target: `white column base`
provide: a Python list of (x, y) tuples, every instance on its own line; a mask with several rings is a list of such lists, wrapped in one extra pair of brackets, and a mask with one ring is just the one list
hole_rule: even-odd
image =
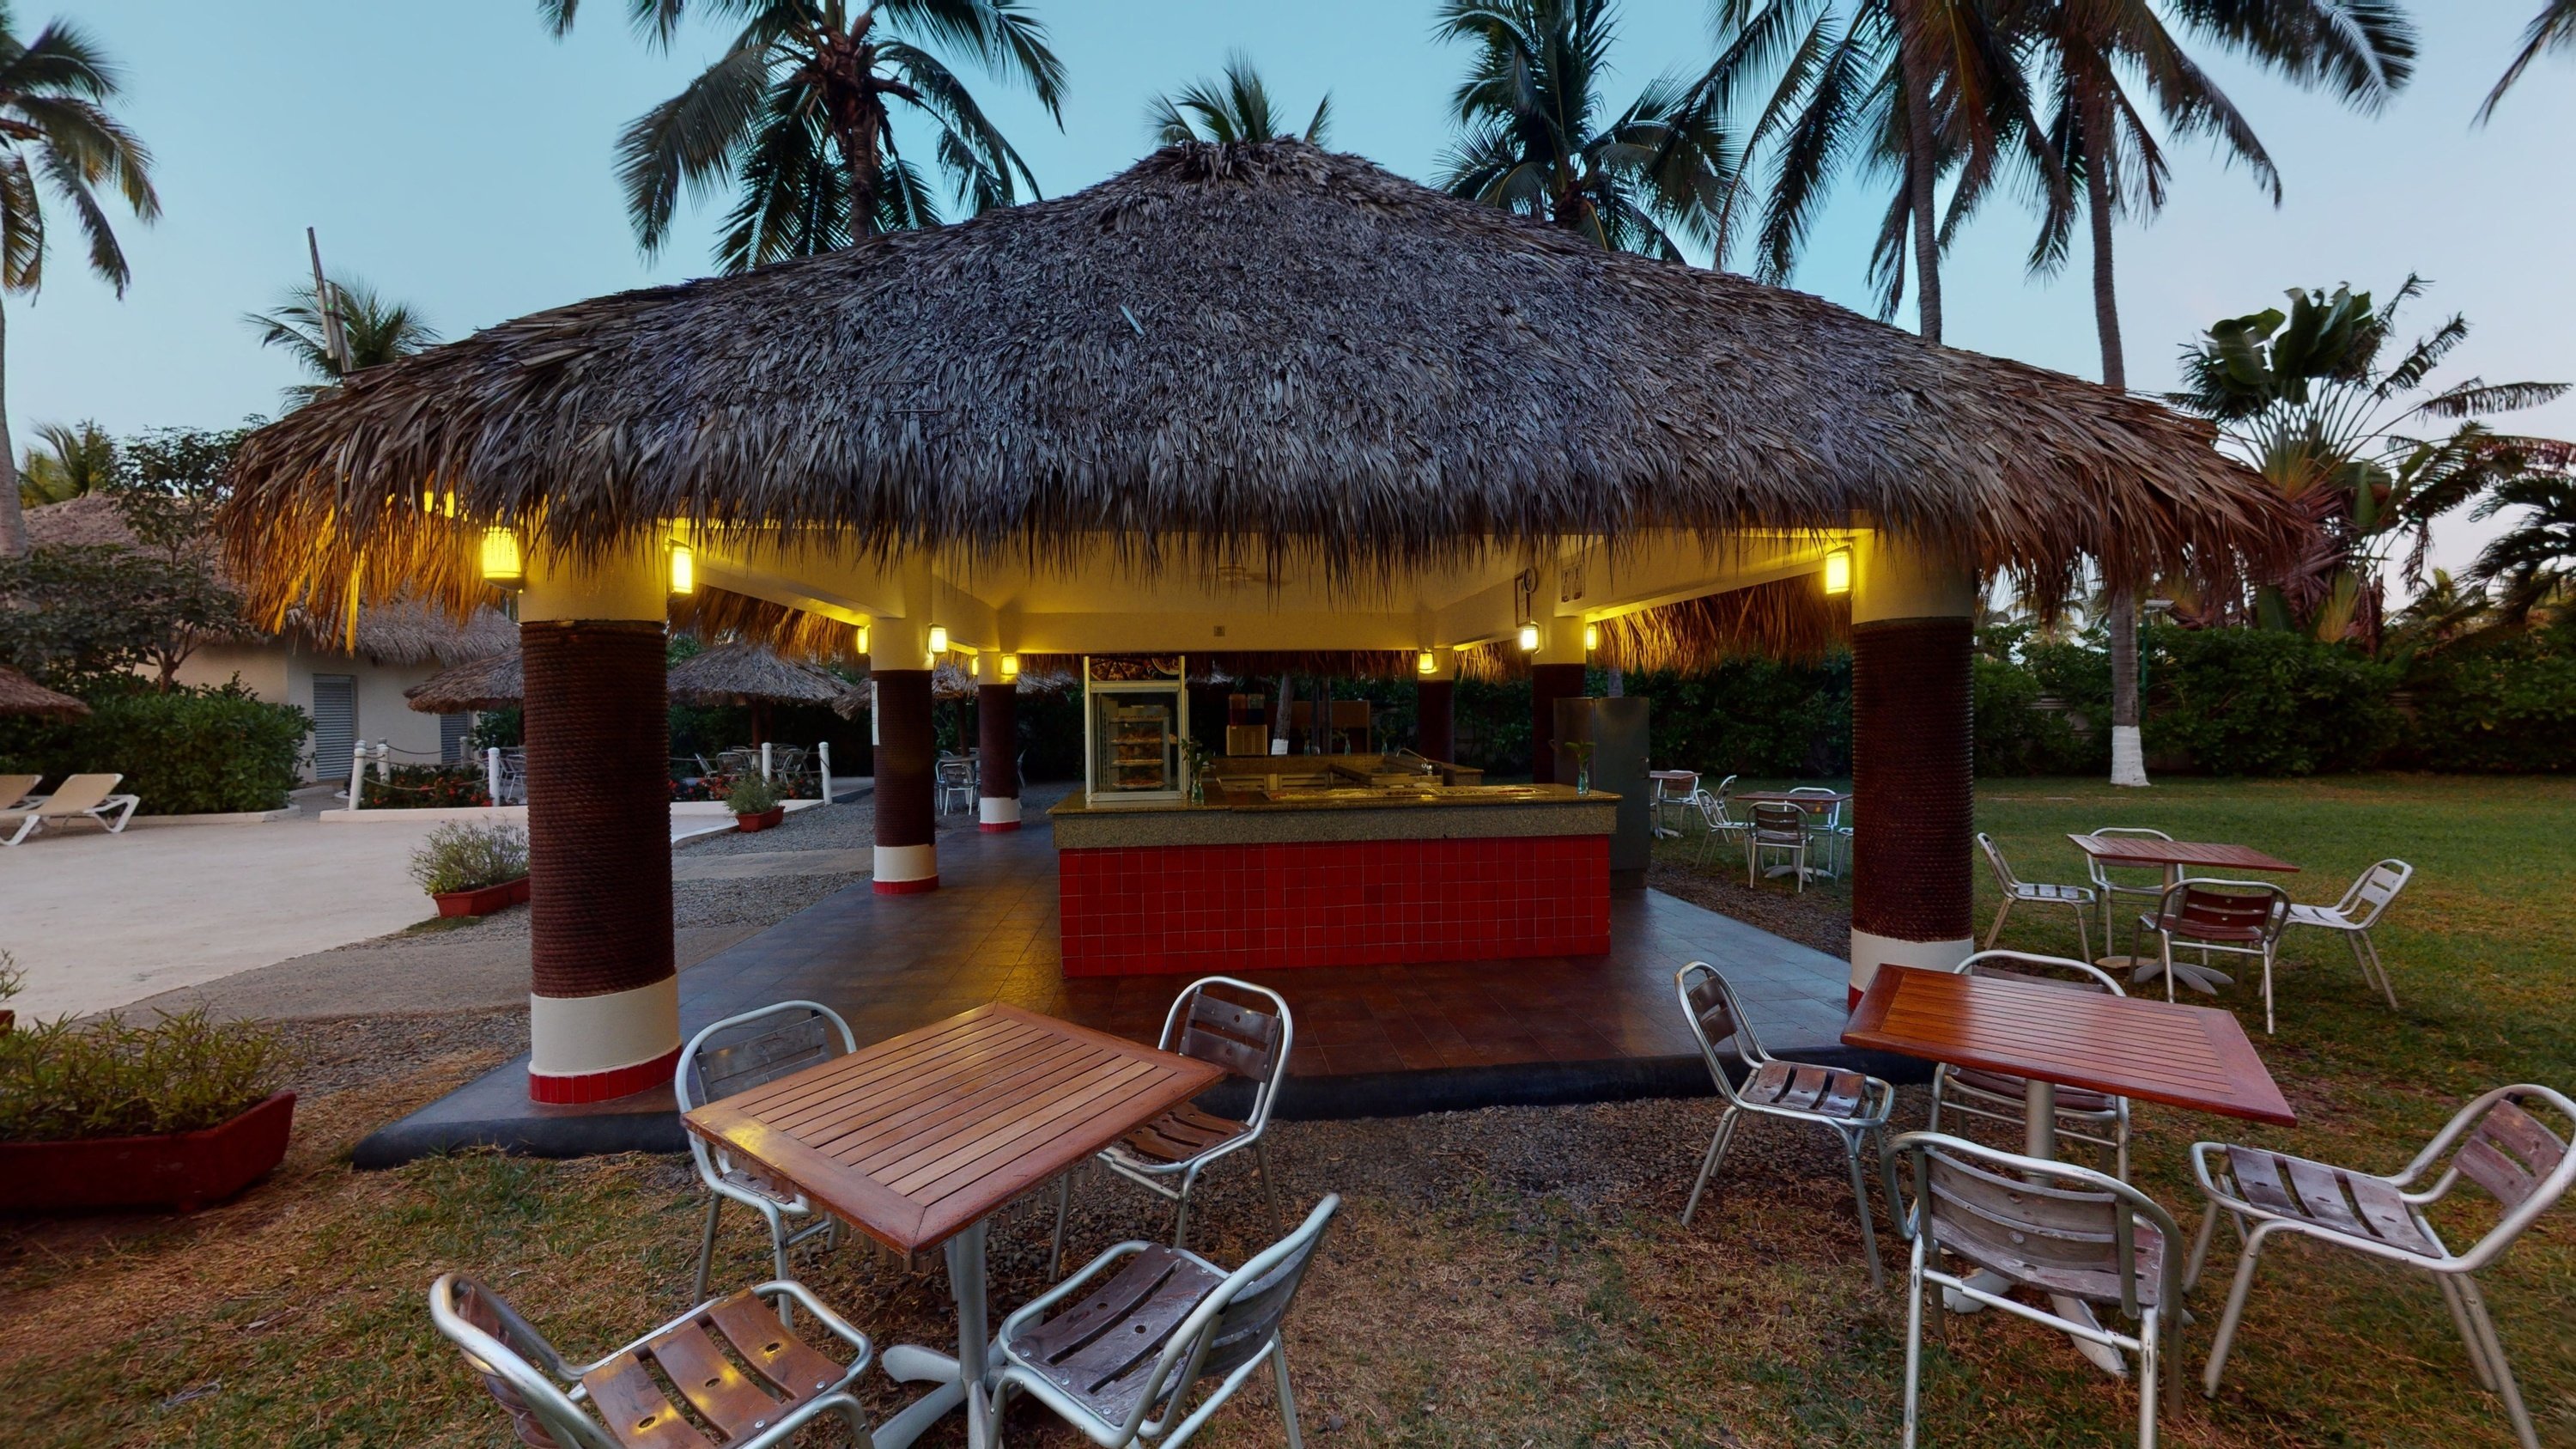
[(936, 889), (938, 873), (935, 844), (892, 846), (880, 844), (874, 847), (873, 889), (880, 894), (912, 893)]
[(1847, 1009), (1856, 1006), (1883, 963), (1937, 970), (1953, 969), (1976, 949), (1973, 937), (1923, 943), (1881, 936), (1854, 928), (1851, 932), (1851, 968)]
[(2112, 726), (2111, 731), (2111, 763), (2109, 781), (2113, 786), (2132, 787), (2145, 787), (2150, 784), (2143, 762), (2142, 732), (2139, 726)]
[(641, 1090), (667, 1078), (680, 1046), (677, 984), (675, 975), (639, 988), (588, 997), (530, 996), (531, 1094), (536, 1100), (561, 1103), (603, 1100)]
[(979, 797), (979, 827), (985, 831), (1003, 831), (1017, 829), (1022, 821), (1022, 801), (1016, 797)]

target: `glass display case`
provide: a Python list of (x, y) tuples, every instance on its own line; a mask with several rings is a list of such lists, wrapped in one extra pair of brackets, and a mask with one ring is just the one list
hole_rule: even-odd
[(1187, 730), (1187, 701), (1179, 662), (1091, 659), (1085, 669), (1088, 797), (1095, 803), (1178, 801), (1185, 797), (1187, 786), (1179, 744)]

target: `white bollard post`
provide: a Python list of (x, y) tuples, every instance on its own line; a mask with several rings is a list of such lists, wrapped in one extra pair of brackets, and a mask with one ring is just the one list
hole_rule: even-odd
[(368, 753), (367, 747), (362, 739), (353, 746), (353, 757), (348, 788), (348, 809), (354, 811), (361, 810)]
[(487, 747), (485, 761), (487, 796), (490, 804), (495, 807), (502, 805), (501, 783), (502, 777), (501, 752), (498, 747)]
[(760, 765), (763, 781), (773, 780), (772, 763), (772, 745), (768, 742), (763, 742), (760, 747)]
[(828, 741), (818, 742), (817, 749), (819, 791), (822, 803), (829, 805), (833, 799), (831, 760)]

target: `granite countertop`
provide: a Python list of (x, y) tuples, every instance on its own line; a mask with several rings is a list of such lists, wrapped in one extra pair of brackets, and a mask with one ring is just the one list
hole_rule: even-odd
[(1157, 813), (1188, 814), (1304, 812), (1494, 806), (1572, 806), (1614, 804), (1621, 798), (1615, 793), (1597, 790), (1582, 794), (1566, 785), (1481, 785), (1452, 787), (1410, 784), (1386, 786), (1345, 786), (1283, 790), (1276, 798), (1237, 790), (1211, 792), (1210, 802), (1201, 806), (1182, 801), (1094, 803), (1079, 791), (1052, 807), (1049, 816), (1124, 816)]
[(1581, 794), (1563, 785), (1424, 786), (1333, 787), (1293, 791), (1274, 798), (1230, 792), (1226, 803), (1093, 804), (1077, 795), (1054, 806), (1048, 816), (1060, 849), (1607, 835), (1614, 829), (1618, 796), (1604, 791)]

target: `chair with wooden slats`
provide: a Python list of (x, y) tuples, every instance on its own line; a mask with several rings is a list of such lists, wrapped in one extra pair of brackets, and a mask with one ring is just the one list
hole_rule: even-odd
[[(1928, 1131), (1941, 1132), (1944, 1110), (2007, 1124), (2019, 1135), (2027, 1122), (2028, 1079), (2010, 1074), (1938, 1063), (1933, 1074)], [(2054, 1093), (2054, 1125), (2057, 1136), (2111, 1150), (2114, 1176), (2127, 1182), (2131, 1131), (2127, 1098), (2059, 1084)], [(2006, 950), (1984, 950), (1968, 956), (1955, 969), (1958, 974), (2123, 997), (2126, 993), (2108, 973), (2086, 961)]]
[(2093, 959), (2089, 944), (2088, 919), (2096, 902), (2096, 891), (2086, 887), (2020, 880), (1989, 833), (1979, 832), (1973, 837), (1989, 863), (2001, 893), (1998, 909), (1982, 946), (1992, 950), (2013, 907), (2018, 904), (2071, 907), (2079, 932), (2079, 955), (2086, 960)]
[[(2291, 1232), (2434, 1275), (2480, 1382), (2502, 1399), (2523, 1449), (2537, 1449), (2539, 1442), (2475, 1278), (2576, 1184), (2576, 1101), (2545, 1086), (2522, 1084), (2492, 1089), (2464, 1107), (2400, 1173), (2380, 1177), (2261, 1149), (2211, 1142), (2192, 1145), (2193, 1167), (2209, 1203), (2191, 1255), (2185, 1286), (2197, 1281), (2223, 1210), (2244, 1241), (2235, 1278), (2204, 1374), (2204, 1390), (2215, 1395), (2265, 1239), (2274, 1232)], [(2493, 1197), (2502, 1214), (2467, 1252), (2453, 1253), (2425, 1213), (2464, 1180)], [(2556, 1115), (2557, 1132), (2532, 1111), (2536, 1107)]]
[[(2158, 934), (2168, 1001), (2174, 997), (2173, 955), (2177, 944), (2199, 950), (2204, 963), (2212, 952), (2255, 957), (2261, 961), (2267, 1035), (2275, 1031), (2273, 972), (2280, 936), (2288, 921), (2291, 903), (2285, 890), (2269, 882), (2219, 880), (2189, 880), (2176, 882), (2161, 895), (2157, 911), (2140, 918), (2139, 929)], [(2203, 973), (2224, 984), (2229, 978), (2203, 968)]]
[[(673, 1083), (678, 1112), (684, 1114), (708, 1102), (745, 1092), (805, 1068), (855, 1050), (855, 1038), (843, 1017), (819, 1003), (799, 1000), (779, 1003), (716, 1021), (694, 1035), (683, 1048)], [(728, 1200), (747, 1206), (760, 1216), (769, 1231), (775, 1276), (787, 1278), (789, 1248), (819, 1236), (827, 1247), (837, 1245), (837, 1220), (815, 1208), (796, 1186), (772, 1180), (751, 1164), (741, 1163), (694, 1132), (686, 1137), (696, 1167), (709, 1196), (691, 1296), (703, 1298), (707, 1291), (721, 1210)]]
[[(1796, 1063), (1772, 1057), (1762, 1048), (1729, 983), (1706, 962), (1692, 962), (1675, 974), (1676, 994), (1725, 1107), (1681, 1218), (1687, 1227), (1702, 1195), (1721, 1164), (1742, 1115), (1772, 1116), (1834, 1131), (1845, 1151), (1873, 1288), (1883, 1284), (1884, 1274), (1876, 1244), (1862, 1158), (1865, 1149), (1875, 1147), (1890, 1215), (1902, 1224), (1903, 1212), (1883, 1138), (1896, 1093), (1891, 1083), (1850, 1070)], [(1731, 1041), (1745, 1071), (1741, 1085), (1730, 1077), (1718, 1053), (1719, 1043)]]
[(1809, 841), (1807, 812), (1801, 807), (1783, 802), (1755, 801), (1749, 827), (1745, 834), (1748, 889), (1754, 885), (1765, 852), (1786, 857), (1800, 895), (1811, 871), (1808, 863)]
[[(872, 1362), (869, 1340), (795, 1281), (775, 1280), (702, 1304), (590, 1365), (571, 1365), (538, 1331), (488, 1288), (458, 1274), (445, 1274), (429, 1290), (431, 1318), (513, 1419), (518, 1441), (532, 1449), (755, 1449), (787, 1443), (812, 1421), (828, 1414), (842, 1419), (854, 1443), (869, 1443), (870, 1427), (852, 1388)], [(797, 1303), (852, 1355), (842, 1362), (795, 1337), (767, 1300)]]
[[(1287, 1445), (1303, 1449), (1281, 1329), (1340, 1199), (1329, 1193), (1297, 1228), (1231, 1273), (1184, 1249), (1140, 1242), (1122, 1243), (1003, 1321), (995, 1346), (1001, 1364), (991, 1422), (1001, 1423), (1011, 1395), (1022, 1392), (1046, 1406), (1103, 1449), (1138, 1443), (1181, 1445), (1266, 1362), (1273, 1368)], [(1054, 1310), (1115, 1265), (1119, 1270), (1073, 1307)], [(1193, 1386), (1212, 1380), (1216, 1385), (1192, 1402)]]
[(2378, 988), (2393, 1011), (2399, 1005), (2371, 933), (2383, 913), (2409, 882), (2415, 868), (2403, 860), (2381, 859), (2364, 872), (2338, 902), (2331, 906), (2294, 903), (2289, 907), (2288, 926), (2308, 926), (2342, 933), (2368, 985)]
[[(1158, 1041), (1159, 1049), (1221, 1066), (1231, 1075), (1252, 1082), (1250, 1112), (1241, 1120), (1222, 1117), (1190, 1103), (1181, 1104), (1120, 1139), (1094, 1159), (1110, 1171), (1174, 1203), (1173, 1247), (1185, 1247), (1191, 1193), (1202, 1173), (1226, 1156), (1249, 1149), (1253, 1155), (1275, 1233), (1284, 1228), (1263, 1138), (1293, 1045), (1293, 1017), (1283, 997), (1267, 989), (1228, 977), (1214, 976), (1191, 982), (1172, 1003)], [(1051, 1274), (1060, 1268), (1070, 1202), (1072, 1172), (1058, 1178), (1058, 1216), (1048, 1265)], [(1211, 986), (1255, 1000), (1247, 1001), (1210, 993)]]
[[(1928, 1302), (1933, 1336), (1939, 1336), (1945, 1292), (1980, 1307), (1992, 1307), (2137, 1357), (2140, 1449), (2154, 1449), (2160, 1396), (2167, 1414), (2179, 1407), (2183, 1282), (2177, 1254), (2179, 1227), (2153, 1199), (2117, 1179), (2078, 1165), (2005, 1152), (1929, 1130), (1897, 1136), (1890, 1150), (1912, 1163), (1915, 1190), (1905, 1367), (1903, 1446), (1916, 1443), (1921, 1353)], [(2058, 1300), (2114, 1309), (2137, 1327), (2128, 1332)], [(2015, 1286), (2050, 1296), (2046, 1308), (2009, 1296)]]

